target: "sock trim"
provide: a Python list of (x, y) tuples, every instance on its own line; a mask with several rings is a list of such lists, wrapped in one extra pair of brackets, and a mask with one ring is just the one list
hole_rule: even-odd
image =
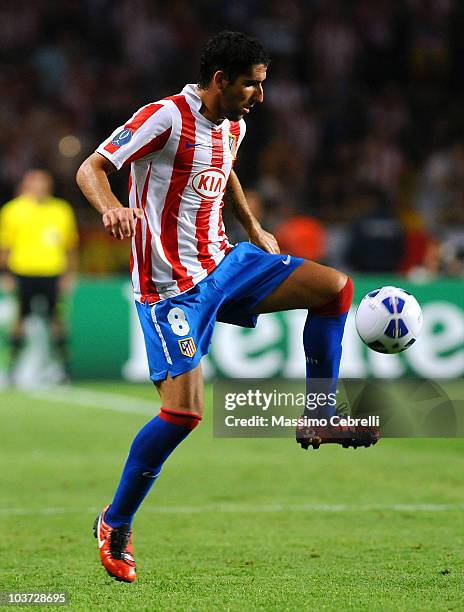
[(192, 430), (197, 427), (203, 417), (195, 413), (174, 410), (161, 407), (159, 415), (161, 419), (174, 425), (182, 426)]

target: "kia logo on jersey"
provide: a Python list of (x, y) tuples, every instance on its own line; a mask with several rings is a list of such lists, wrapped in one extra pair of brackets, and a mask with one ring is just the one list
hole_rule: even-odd
[(224, 172), (220, 169), (211, 167), (201, 171), (194, 175), (191, 182), (194, 191), (204, 199), (214, 199), (221, 195), (225, 188), (226, 184), (226, 178)]

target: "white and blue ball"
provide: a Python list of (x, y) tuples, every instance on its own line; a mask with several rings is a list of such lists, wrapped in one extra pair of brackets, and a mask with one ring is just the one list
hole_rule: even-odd
[(398, 353), (408, 348), (415, 342), (421, 331), (423, 320), (421, 307), (413, 295), (403, 289), (391, 286), (386, 286), (371, 291), (363, 298), (356, 311), (355, 322), (358, 333), (365, 344), (374, 351), (391, 354)]

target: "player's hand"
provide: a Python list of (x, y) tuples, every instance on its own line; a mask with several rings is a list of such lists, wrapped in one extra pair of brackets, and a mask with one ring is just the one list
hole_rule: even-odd
[(249, 237), (251, 242), (265, 251), (272, 254), (280, 254), (280, 249), (276, 239), (274, 235), (264, 230), (264, 229), (260, 227), (253, 230), (249, 233)]
[(142, 209), (138, 208), (116, 207), (109, 210), (103, 214), (102, 221), (107, 233), (120, 240), (127, 238), (131, 238), (135, 236), (136, 220), (143, 218), (143, 213)]
[(0, 288), (7, 293), (13, 293), (16, 287), (16, 282), (14, 276), (7, 272), (3, 272), (5, 273), (0, 274)]
[(60, 277), (58, 284), (60, 294), (64, 295), (69, 294), (72, 292), (76, 284), (76, 275), (72, 272), (67, 272)]

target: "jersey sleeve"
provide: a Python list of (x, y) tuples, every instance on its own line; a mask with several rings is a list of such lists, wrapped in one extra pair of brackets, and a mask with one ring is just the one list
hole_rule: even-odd
[(128, 122), (118, 128), (95, 150), (111, 161), (118, 170), (134, 161), (147, 156), (163, 148), (169, 138), (172, 127), (172, 116), (169, 107), (161, 103), (153, 103), (145, 106), (138, 110)]

